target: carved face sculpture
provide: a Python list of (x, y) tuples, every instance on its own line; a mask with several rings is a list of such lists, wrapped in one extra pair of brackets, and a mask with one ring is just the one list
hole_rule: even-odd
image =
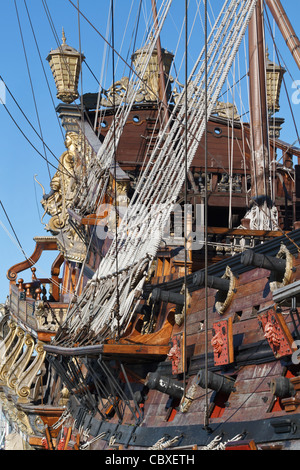
[(280, 340), (277, 332), (275, 327), (272, 323), (268, 322), (265, 326), (264, 335), (265, 337), (272, 346), (276, 349), (278, 349), (280, 345)]
[(75, 151), (77, 147), (79, 138), (79, 136), (77, 133), (69, 131), (69, 132), (66, 133), (65, 142), (65, 146), (67, 149)]
[(211, 344), (213, 348), (215, 354), (216, 354), (220, 355), (222, 351), (223, 347), (223, 342), (222, 337), (220, 332), (217, 332), (213, 337), (211, 341)]
[(176, 370), (178, 367), (180, 360), (180, 349), (176, 338), (173, 338), (173, 345), (169, 352), (167, 356), (168, 356), (169, 360), (173, 361), (172, 362), (172, 369)]

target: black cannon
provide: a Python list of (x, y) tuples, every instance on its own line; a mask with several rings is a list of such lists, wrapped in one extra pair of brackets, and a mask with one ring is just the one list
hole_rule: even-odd
[(251, 250), (247, 250), (241, 254), (241, 263), (245, 266), (254, 266), (259, 268), (263, 268), (280, 274), (284, 274), (286, 269), (286, 260), (281, 258), (273, 257), (266, 255), (255, 253)]
[(151, 298), (152, 302), (165, 301), (165, 302), (172, 303), (181, 306), (185, 305), (184, 304), (184, 295), (179, 293), (177, 293), (170, 291), (165, 291), (161, 289), (157, 288), (156, 288), (154, 289), (153, 289)]
[(206, 377), (205, 370), (200, 370), (197, 375), (197, 381), (198, 385), (202, 388), (208, 388), (217, 392), (222, 392), (226, 394), (229, 394), (235, 390), (234, 383), (235, 385), (235, 380), (229, 377), (215, 373), (211, 371), (208, 371), (207, 376), (207, 385), (206, 382)]
[[(221, 291), (228, 292), (230, 284), (230, 281), (231, 280), (208, 275), (207, 278), (207, 286), (210, 288), (216, 289)], [(204, 287), (205, 285), (205, 274), (203, 271), (199, 271), (194, 274), (193, 279), (193, 284), (196, 286), (200, 287)]]
[(167, 377), (162, 377), (159, 373), (155, 372), (156, 373), (148, 373), (145, 381), (145, 385), (150, 389), (154, 389), (171, 396), (178, 398), (182, 398), (184, 391), (183, 384)]
[(273, 394), (277, 397), (282, 398), (286, 398), (294, 396), (296, 392), (293, 385), (289, 379), (285, 377), (281, 376), (271, 380), (270, 385), (270, 389)]

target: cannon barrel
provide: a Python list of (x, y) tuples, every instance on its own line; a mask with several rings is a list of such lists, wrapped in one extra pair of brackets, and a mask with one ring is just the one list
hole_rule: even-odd
[[(207, 278), (207, 284), (209, 288), (217, 289), (226, 292), (229, 290), (230, 282), (230, 281), (231, 280), (208, 275)], [(200, 287), (204, 287), (205, 285), (205, 273), (202, 271), (195, 273), (193, 277), (193, 284)]]
[[(235, 382), (234, 379), (215, 373), (211, 371), (208, 371), (207, 384), (208, 388), (217, 392), (221, 392), (229, 394), (235, 390), (234, 386)], [(205, 370), (200, 370), (197, 375), (197, 381), (198, 385), (202, 388), (206, 388)]]
[(270, 389), (273, 394), (277, 397), (282, 398), (286, 398), (290, 397), (295, 396), (295, 389), (293, 385), (287, 377), (286, 377), (281, 376), (271, 380), (270, 385)]
[(169, 303), (173, 303), (177, 305), (183, 306), (184, 304), (184, 295), (179, 293), (177, 293), (170, 291), (165, 291), (161, 289), (157, 288), (154, 288), (152, 292), (151, 300), (154, 302), (160, 301), (164, 301)]
[(152, 373), (148, 373), (145, 381), (145, 385), (150, 389), (153, 389), (177, 398), (182, 398), (184, 391), (183, 384), (167, 377), (162, 377), (158, 372)]
[(286, 260), (261, 254), (255, 253), (251, 250), (247, 250), (241, 254), (241, 263), (245, 266), (253, 266), (266, 269), (272, 271), (283, 274), (286, 269)]

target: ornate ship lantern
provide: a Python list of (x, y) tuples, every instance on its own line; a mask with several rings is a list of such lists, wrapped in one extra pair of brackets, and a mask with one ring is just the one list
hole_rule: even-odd
[(267, 102), (269, 115), (272, 115), (280, 110), (279, 102), (282, 82), (284, 74), (285, 74), (286, 70), (270, 60), (269, 57), (269, 53), (267, 49), (266, 56), (266, 67), (267, 89)]
[(268, 50), (266, 52), (266, 75), (267, 97), (267, 103), (269, 119), (269, 136), (272, 138), (279, 138), (283, 123), (284, 123), (284, 119), (279, 117), (274, 117), (274, 114), (280, 110), (279, 99), (280, 101), (280, 95), (283, 77), (286, 71), (286, 70), (270, 60)]
[[(154, 49), (145, 74), (144, 77), (144, 90), (143, 90), (145, 97), (144, 96), (145, 101), (156, 101), (159, 94), (159, 69), (158, 52), (156, 47)], [(132, 56), (132, 62), (138, 74), (140, 73), (144, 66), (147, 58), (149, 48), (149, 44), (146, 44), (145, 46), (135, 52)], [(162, 48), (162, 58), (163, 66), (165, 77), (166, 83), (169, 76), (170, 69), (173, 61), (174, 55), (166, 50)], [(167, 90), (167, 94), (168, 96), (171, 90)]]
[(68, 105), (78, 98), (79, 95), (78, 90), (78, 85), (81, 69), (81, 65), (85, 57), (75, 49), (66, 44), (66, 38), (63, 29), (62, 45), (57, 49), (50, 52), (47, 58), (49, 63), (55, 80), (57, 91), (57, 98)]

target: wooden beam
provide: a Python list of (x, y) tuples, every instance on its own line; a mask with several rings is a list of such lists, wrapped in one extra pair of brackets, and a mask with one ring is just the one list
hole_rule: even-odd
[(290, 21), (282, 5), (280, 0), (266, 0), (266, 3), (269, 8), (288, 47), (299, 69), (300, 69), (300, 42)]
[(59, 284), (60, 286), (59, 278), (60, 268), (64, 260), (64, 256), (61, 252), (59, 254), (53, 263), (51, 269), (52, 292), (52, 295), (55, 301), (59, 301), (60, 292), (59, 291), (60, 289)]
[(110, 344), (102, 344), (89, 346), (75, 347), (70, 347), (68, 348), (50, 345), (44, 345), (44, 350), (49, 353), (62, 355), (65, 356), (74, 356), (91, 355), (104, 354), (116, 356), (123, 355), (152, 356), (163, 356), (167, 355), (170, 349), (170, 345), (164, 346), (158, 346), (139, 344), (123, 344), (114, 343)]
[(250, 98), (251, 135), (252, 139), (251, 149), (253, 166), (252, 171), (251, 192), (254, 199), (261, 196), (271, 196), (271, 190), (268, 176), (269, 174), (269, 140), (266, 87), (265, 67), (265, 50), (263, 24), (262, 0), (258, 0), (254, 13), (249, 24), (249, 76)]
[(40, 258), (43, 251), (51, 251), (58, 250), (56, 239), (49, 238), (49, 239), (40, 238), (42, 239), (36, 239), (36, 244), (35, 249), (33, 253), (29, 258), (24, 261), (14, 265), (7, 272), (7, 278), (15, 285), (18, 273), (23, 271), (33, 266)]

